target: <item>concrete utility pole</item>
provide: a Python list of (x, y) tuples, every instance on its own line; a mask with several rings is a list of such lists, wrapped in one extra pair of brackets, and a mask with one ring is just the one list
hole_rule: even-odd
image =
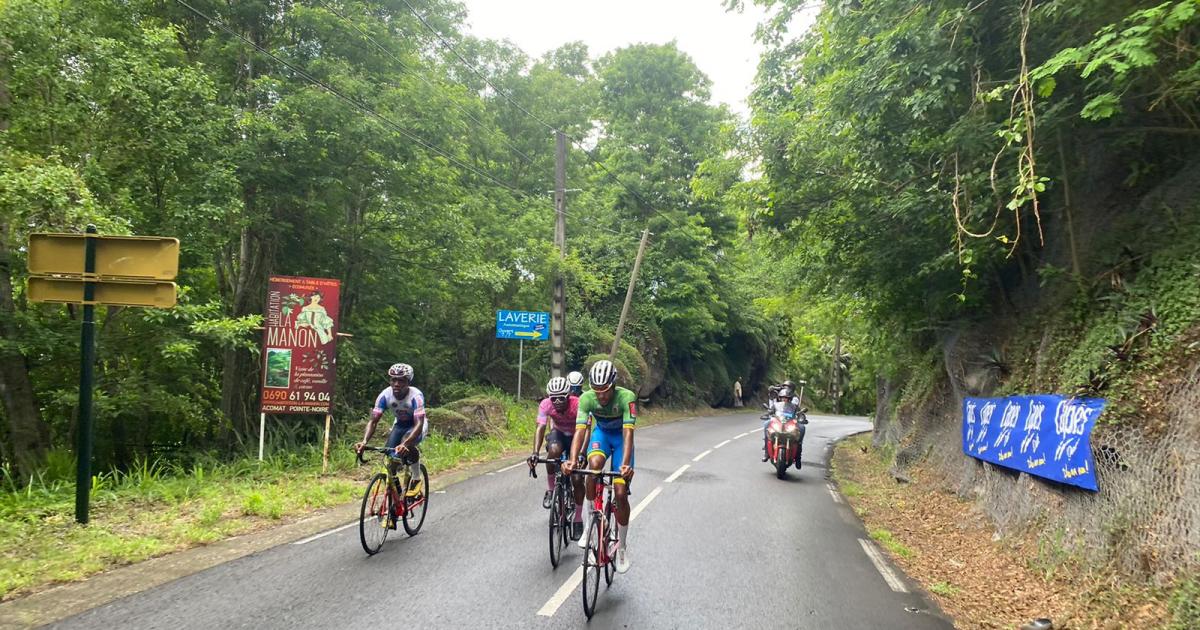
[[(561, 270), (557, 275), (554, 285), (551, 324), (551, 377), (557, 377), (565, 375), (565, 296), (564, 281)], [(556, 212), (555, 243), (560, 251), (560, 259), (565, 257), (565, 206), (566, 202), (565, 181), (566, 149), (566, 137), (564, 132), (556, 130), (556, 158), (554, 199)]]
[(631, 304), (632, 297), (649, 235), (649, 230), (647, 227), (643, 232), (631, 276), (613, 344), (610, 353), (610, 359), (615, 358), (622, 337), (623, 331)]

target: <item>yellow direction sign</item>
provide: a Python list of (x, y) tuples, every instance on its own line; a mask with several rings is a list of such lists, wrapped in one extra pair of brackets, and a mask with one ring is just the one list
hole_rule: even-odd
[(176, 286), (174, 282), (101, 279), (93, 282), (94, 290), (93, 298), (89, 301), (85, 301), (85, 281), (80, 277), (61, 277), (31, 276), (28, 280), (28, 298), (35, 302), (63, 303), (163, 308), (172, 308), (176, 303)]
[(28, 261), (29, 274), (34, 275), (62, 275), (81, 276), (85, 274), (85, 245), (89, 238), (95, 242), (95, 262), (94, 275), (104, 278), (174, 280), (178, 274), (179, 240), (171, 237), (106, 236), (78, 234), (58, 234), (40, 233), (30, 235)]

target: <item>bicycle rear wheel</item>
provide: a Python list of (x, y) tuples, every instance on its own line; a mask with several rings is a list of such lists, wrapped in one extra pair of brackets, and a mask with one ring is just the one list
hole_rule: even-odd
[(582, 588), (584, 612), (588, 619), (592, 618), (597, 600), (601, 569), (599, 565), (601, 550), (600, 545), (604, 542), (601, 533), (601, 519), (599, 514), (592, 513), (587, 546), (584, 552), (583, 563), (583, 575)]
[(365, 552), (369, 555), (373, 555), (379, 551), (387, 536), (389, 515), (392, 506), (389, 494), (387, 490), (387, 475), (380, 473), (375, 475), (369, 483), (364, 494), (360, 510), (360, 521), (359, 525), (360, 541)]
[(415, 498), (404, 497), (405, 507), (403, 518), (403, 527), (410, 536), (417, 535), (425, 519), (428, 505), (428, 499), (430, 492), (428, 475), (426, 466), (422, 463), (420, 467), (421, 477), (421, 493)]
[(561, 545), (562, 513), (564, 509), (563, 501), (560, 488), (556, 485), (552, 491), (551, 508), (549, 511), (549, 524), (548, 528), (549, 536), (549, 546), (550, 560), (553, 568), (557, 568), (560, 560), (562, 547)]

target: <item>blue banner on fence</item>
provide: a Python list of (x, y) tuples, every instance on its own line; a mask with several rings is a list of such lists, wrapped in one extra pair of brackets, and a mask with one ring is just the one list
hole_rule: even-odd
[(1056, 395), (1030, 395), (999, 398), (965, 398), (963, 404), (962, 444), (965, 453), (975, 458), (1063, 483), (1091, 490), (1098, 490), (1089, 439), (1091, 431), (1106, 403), (1102, 398), (1068, 398)]

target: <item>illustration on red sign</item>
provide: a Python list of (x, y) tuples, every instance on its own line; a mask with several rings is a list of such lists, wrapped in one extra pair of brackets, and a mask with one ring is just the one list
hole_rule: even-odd
[(269, 278), (265, 317), (263, 355), (263, 385), (261, 393), (261, 412), (275, 414), (288, 413), (325, 414), (329, 412), (335, 384), (337, 322), (340, 282), (334, 279), (279, 276)]

